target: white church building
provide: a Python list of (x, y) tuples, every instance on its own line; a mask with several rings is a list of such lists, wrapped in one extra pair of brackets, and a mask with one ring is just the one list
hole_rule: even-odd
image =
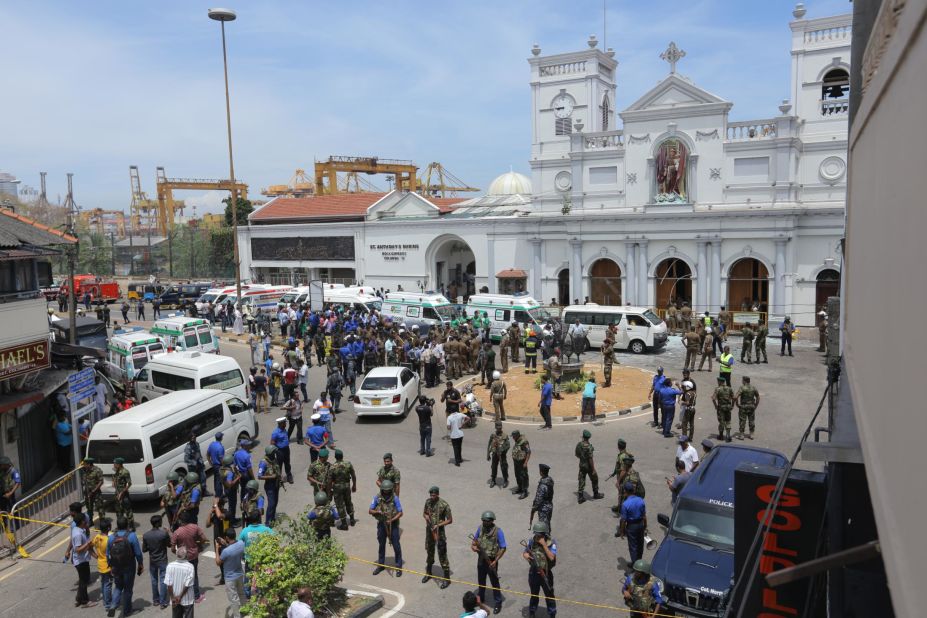
[(455, 289), (460, 296), (485, 288), (490, 292), (526, 291), (543, 303), (591, 302), (666, 307), (670, 300), (689, 302), (697, 311), (759, 306), (775, 318), (789, 313), (799, 325), (811, 325), (826, 297), (837, 294), (845, 208), (851, 15), (806, 20), (800, 6), (791, 23), (791, 97), (770, 108), (778, 113), (760, 120), (730, 121), (733, 103), (696, 85), (683, 74), (686, 63), (700, 62), (672, 43), (659, 55), (667, 62), (667, 75), (622, 112), (615, 109), (617, 59), (613, 50), (601, 50), (593, 36), (582, 51), (545, 56), (536, 45), (529, 60), (532, 115), (531, 179), (510, 171), (495, 180), (483, 198), (441, 199), (403, 192), (346, 194), (308, 198), (275, 198), (252, 213), (247, 227), (239, 227), (243, 274), (258, 280), (284, 282), (314, 278), (353, 281), (389, 289)]

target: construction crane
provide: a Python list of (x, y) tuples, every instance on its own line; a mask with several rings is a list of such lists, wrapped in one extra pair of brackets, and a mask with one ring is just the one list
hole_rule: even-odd
[(157, 201), (149, 199), (146, 193), (141, 190), (141, 185), (138, 167), (134, 165), (129, 165), (131, 194), (130, 217), (130, 227), (134, 233), (138, 234), (151, 229), (152, 225), (157, 225), (158, 203)]
[(98, 234), (104, 235), (112, 232), (123, 238), (126, 234), (126, 228), (125, 213), (120, 210), (105, 210), (100, 208), (96, 208), (91, 210), (83, 210), (79, 212), (79, 220), (81, 224), (89, 229), (94, 229)]
[(479, 189), (468, 185), (449, 171), (440, 162), (431, 162), (425, 169), (417, 186), (416, 191), (422, 195), (442, 197), (454, 197), (459, 192), (478, 192)]
[(315, 161), (315, 195), (336, 194), (342, 191), (338, 181), (338, 173), (391, 174), (395, 179), (395, 189), (400, 190), (413, 191), (417, 186), (417, 167), (413, 162), (404, 160), (381, 159), (377, 157), (364, 157), (330, 156), (327, 161)]
[(243, 199), (247, 199), (248, 184), (237, 181), (233, 184), (230, 180), (183, 178), (167, 178), (164, 167), (156, 167), (158, 203), (158, 230), (163, 236), (173, 229), (175, 213), (178, 209), (182, 213), (184, 205), (182, 201), (173, 199), (173, 191), (178, 189), (195, 190), (211, 190), (230, 191), (234, 188), (238, 196)]
[(305, 170), (301, 169), (296, 169), (294, 174), (290, 179), (288, 183), (284, 185), (271, 185), (261, 191), (262, 195), (269, 197), (309, 197), (313, 195), (315, 188), (313, 181), (306, 174)]
[(339, 178), (338, 182), (340, 191), (346, 193), (359, 193), (372, 192), (381, 193), (383, 190), (369, 181), (357, 172), (348, 172)]

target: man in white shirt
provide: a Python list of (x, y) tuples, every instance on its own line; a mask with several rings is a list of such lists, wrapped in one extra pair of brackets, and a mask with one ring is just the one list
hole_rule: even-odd
[(302, 397), (303, 403), (308, 403), (308, 399), (307, 388), (309, 376), (309, 368), (307, 360), (301, 360), (299, 364), (298, 377), (298, 382)]
[(174, 617), (190, 618), (194, 617), (194, 591), (193, 586), (195, 573), (193, 565), (187, 559), (187, 548), (179, 544), (176, 549), (177, 560), (168, 564), (165, 573), (164, 582), (168, 588), (168, 593), (171, 599), (172, 613)]
[(453, 446), (455, 462), (455, 466), (459, 467), (462, 461), (462, 442), (464, 435), (463, 428), (468, 420), (466, 415), (459, 411), (454, 412), (447, 417), (447, 427), (451, 441)]
[(308, 587), (302, 587), (297, 590), (297, 600), (293, 601), (289, 607), (287, 613), (287, 618), (314, 618), (314, 614), (309, 604), (311, 600), (311, 594)]
[(699, 461), (698, 451), (689, 443), (689, 438), (685, 435), (681, 435), (678, 439), (679, 445), (676, 454), (676, 459), (684, 463), (686, 472), (692, 472), (697, 468)]

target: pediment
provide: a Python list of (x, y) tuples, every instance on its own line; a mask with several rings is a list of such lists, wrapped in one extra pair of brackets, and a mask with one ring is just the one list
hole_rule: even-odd
[(687, 79), (677, 74), (672, 73), (623, 111), (639, 111), (653, 109), (668, 109), (709, 104), (727, 103), (723, 99), (697, 86)]
[(438, 216), (440, 212), (439, 208), (418, 194), (398, 191), (394, 190), (368, 208), (367, 219), (390, 218), (423, 217), (427, 216), (431, 217)]

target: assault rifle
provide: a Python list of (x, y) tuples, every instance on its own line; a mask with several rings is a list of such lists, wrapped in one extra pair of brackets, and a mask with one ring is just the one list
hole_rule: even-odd
[(540, 578), (540, 584), (546, 598), (551, 598), (554, 596), (549, 584), (548, 571), (540, 566), (529, 548), (527, 540), (522, 539), (521, 543), (529, 557), (529, 562), (532, 567)]
[(477, 549), (479, 556), (486, 564), (491, 573), (496, 576), (499, 581), (502, 581), (498, 574), (497, 569), (493, 567), (492, 562), (486, 554), (476, 538), (473, 534), (468, 535), (468, 537), (472, 542), (476, 544)]

